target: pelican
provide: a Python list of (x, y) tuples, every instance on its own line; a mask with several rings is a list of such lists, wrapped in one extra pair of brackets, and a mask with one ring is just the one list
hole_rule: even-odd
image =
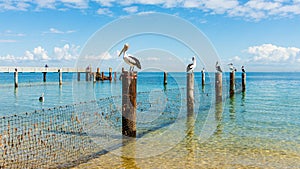
[(193, 72), (194, 68), (195, 70), (196, 65), (196, 61), (195, 57), (192, 57), (192, 59), (193, 63), (189, 64), (187, 67), (186, 71), (189, 72)]
[(218, 72), (222, 73), (221, 67), (220, 66), (218, 62), (219, 61), (217, 61), (215, 66), (217, 71)]
[(40, 103), (41, 102), (44, 102), (44, 93), (42, 93), (42, 94), (39, 98)]
[(128, 51), (129, 45), (126, 43), (120, 53), (119, 56), (120, 58), (120, 56), (123, 52), (123, 59), (129, 66), (130, 64), (130, 68), (129, 71), (133, 71), (134, 67), (135, 66), (140, 69), (141, 69), (141, 65), (138, 59), (132, 56), (130, 56), (126, 53), (127, 49)]
[(228, 66), (229, 64), (229, 68), (231, 72), (236, 71), (236, 69), (233, 65), (233, 63), (229, 63)]
[(245, 69), (243, 65), (241, 68), (243, 73), (245, 73)]

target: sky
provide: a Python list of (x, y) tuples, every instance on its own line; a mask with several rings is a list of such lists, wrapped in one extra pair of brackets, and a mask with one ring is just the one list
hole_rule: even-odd
[[(47, 64), (54, 67), (72, 67), (78, 65), (78, 58), (82, 56), (90, 41), (95, 34), (108, 25), (123, 18), (139, 15), (145, 15), (153, 13), (161, 13), (183, 19), (190, 23), (204, 35), (216, 51), (224, 69), (228, 71), (227, 64), (231, 62), (239, 69), (244, 64), (247, 71), (300, 71), (300, 0), (176, 0), (67, 0), (0, 0), (0, 66), (43, 66)], [(123, 43), (130, 42), (131, 48), (127, 51), (139, 57), (149, 69), (152, 62), (156, 61), (155, 67), (165, 66), (167, 62), (173, 62), (167, 57), (182, 57), (180, 61), (183, 68), (179, 70), (185, 71), (184, 65), (190, 63), (193, 51), (187, 51), (184, 42), (178, 43), (163, 36), (155, 35), (151, 36), (147, 35), (135, 36), (119, 40), (116, 45), (97, 55), (97, 64), (107, 69), (108, 65), (123, 61), (117, 55)], [(199, 56), (197, 71), (201, 70), (206, 64), (201, 62), (201, 57), (211, 57), (207, 56)], [(179, 65), (174, 64), (168, 69), (173, 72)], [(194, 36), (189, 32), (182, 31), (183, 36)], [(147, 46), (147, 42), (157, 43), (157, 45)], [(133, 29), (133, 27), (120, 28), (117, 30)], [(137, 22), (136, 27), (140, 26)], [(199, 48), (203, 47), (200, 43)]]

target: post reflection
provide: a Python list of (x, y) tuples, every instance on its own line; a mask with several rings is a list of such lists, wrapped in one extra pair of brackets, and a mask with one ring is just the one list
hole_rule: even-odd
[(236, 118), (236, 113), (235, 106), (236, 108), (235, 96), (232, 96), (231, 98), (230, 96), (229, 105), (230, 103), (229, 107), (230, 119), (234, 121)]
[(127, 169), (139, 169), (139, 168), (136, 163), (136, 139), (132, 137), (129, 137), (123, 136), (122, 143), (122, 154), (121, 158), (122, 162), (122, 168)]
[(195, 114), (193, 113), (189, 113), (187, 114), (186, 129), (186, 137), (185, 142), (186, 140), (185, 146), (186, 144), (187, 158), (186, 162), (187, 161), (189, 166), (195, 166), (195, 148), (196, 148), (194, 136), (194, 132), (195, 118)]
[(215, 134), (218, 135), (222, 134), (223, 128), (222, 121), (223, 105), (222, 101), (216, 101), (215, 110), (215, 118), (217, 126), (216, 129)]

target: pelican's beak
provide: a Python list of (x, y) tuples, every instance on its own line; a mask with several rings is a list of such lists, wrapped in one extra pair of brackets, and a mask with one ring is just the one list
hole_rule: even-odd
[(129, 46), (128, 44), (125, 44), (123, 48), (119, 54), (119, 58), (123, 52), (124, 53), (128, 50)]

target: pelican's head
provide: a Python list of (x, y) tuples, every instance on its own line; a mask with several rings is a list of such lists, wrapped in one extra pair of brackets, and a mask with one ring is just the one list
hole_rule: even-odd
[(123, 53), (124, 53), (128, 50), (129, 46), (130, 45), (126, 43), (125, 45), (124, 43), (124, 46), (120, 53), (119, 52), (119, 56)]
[(228, 65), (233, 66), (233, 63), (229, 63)]

